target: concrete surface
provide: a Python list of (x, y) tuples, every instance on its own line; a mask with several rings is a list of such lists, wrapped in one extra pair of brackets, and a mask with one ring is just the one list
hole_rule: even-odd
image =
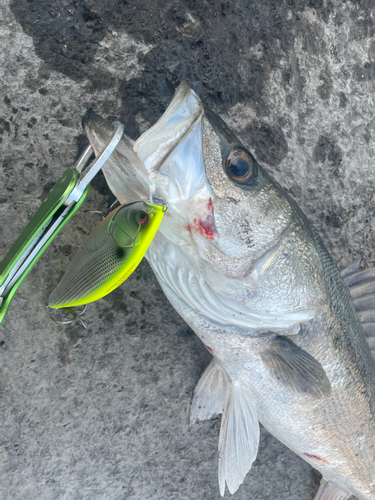
[[(347, 263), (363, 254), (365, 265), (374, 263), (374, 153), (375, 149), (374, 88), (375, 71), (374, 6), (373, 1), (299, 0), (208, 1), (100, 0), (2, 0), (0, 4), (0, 150), (0, 258), (4, 255), (64, 169), (73, 165), (86, 143), (79, 121), (89, 107), (108, 118), (122, 120), (127, 133), (135, 138), (156, 120), (167, 106), (167, 80), (174, 85), (186, 78), (209, 107), (221, 115), (267, 169), (288, 189), (314, 223), (335, 258)], [(200, 342), (168, 304), (145, 261), (123, 286), (97, 303), (90, 305), (84, 317), (88, 327), (55, 325), (46, 306), (47, 299), (83, 239), (99, 221), (99, 216), (86, 210), (107, 210), (114, 199), (99, 176), (84, 206), (49, 249), (21, 287), (0, 330), (0, 500), (76, 500), (87, 499), (218, 500), (217, 449), (220, 419), (190, 427), (187, 421), (192, 391), (210, 357)], [(319, 474), (263, 430), (259, 457), (233, 500), (312, 500), (319, 484)]]

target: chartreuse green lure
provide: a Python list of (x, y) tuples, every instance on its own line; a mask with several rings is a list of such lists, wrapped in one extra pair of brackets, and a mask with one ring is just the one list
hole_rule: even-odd
[(49, 298), (49, 308), (62, 308), (83, 305), (97, 300), (108, 294), (128, 278), (137, 267), (147, 250), (159, 227), (166, 209), (166, 205), (156, 205), (143, 201), (137, 201), (119, 207), (108, 215), (93, 231), (79, 250), (68, 267), (64, 276)]

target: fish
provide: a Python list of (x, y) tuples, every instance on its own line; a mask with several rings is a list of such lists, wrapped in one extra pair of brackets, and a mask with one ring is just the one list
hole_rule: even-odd
[[(260, 423), (274, 436), (321, 473), (323, 479), (314, 500), (344, 500), (353, 495), (359, 500), (375, 500), (375, 368), (373, 354), (368, 343), (375, 330), (374, 269), (361, 270), (359, 260), (341, 270), (330, 256), (315, 228), (286, 190), (275, 181), (217, 114), (206, 108), (187, 82), (183, 82), (177, 89), (172, 100), (160, 119), (135, 141), (125, 135), (103, 169), (109, 188), (121, 203), (148, 198), (149, 175), (157, 171), (169, 176), (168, 209), (146, 254), (147, 259), (169, 302), (197, 335), (213, 358), (199, 380), (193, 394), (190, 417), (191, 424), (222, 415), (218, 446), (218, 479), (220, 493), (223, 497), (227, 488), (232, 494), (239, 488), (257, 456)], [(113, 126), (94, 112), (82, 119), (86, 134), (96, 154), (103, 150), (113, 134)]]

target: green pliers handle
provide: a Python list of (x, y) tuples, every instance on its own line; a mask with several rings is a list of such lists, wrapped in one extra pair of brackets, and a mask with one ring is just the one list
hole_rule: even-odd
[(80, 207), (88, 194), (89, 184), (115, 149), (123, 134), (123, 127), (119, 122), (115, 122), (116, 130), (110, 142), (101, 154), (96, 158), (94, 162), (81, 173), (83, 169), (93, 152), (91, 145), (86, 149), (79, 159), (75, 168), (67, 169), (52, 188), (46, 200), (39, 208), (0, 264), (0, 324), (2, 323), (11, 302), (18, 288), (41, 256), (56, 236)]

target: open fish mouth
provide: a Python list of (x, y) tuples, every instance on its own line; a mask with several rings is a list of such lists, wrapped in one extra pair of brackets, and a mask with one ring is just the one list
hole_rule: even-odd
[[(103, 168), (109, 187), (122, 204), (133, 200), (148, 197), (149, 175), (156, 171), (166, 174), (171, 178), (168, 195), (169, 201), (172, 205), (182, 200), (187, 200), (206, 184), (206, 180), (202, 149), (202, 128), (203, 106), (199, 98), (185, 81), (177, 89), (171, 102), (161, 118), (135, 141), (131, 139), (124, 134), (112, 157)], [(88, 113), (82, 121), (88, 138), (96, 154), (102, 151), (113, 134), (113, 129), (111, 125), (98, 115), (94, 113)]]

